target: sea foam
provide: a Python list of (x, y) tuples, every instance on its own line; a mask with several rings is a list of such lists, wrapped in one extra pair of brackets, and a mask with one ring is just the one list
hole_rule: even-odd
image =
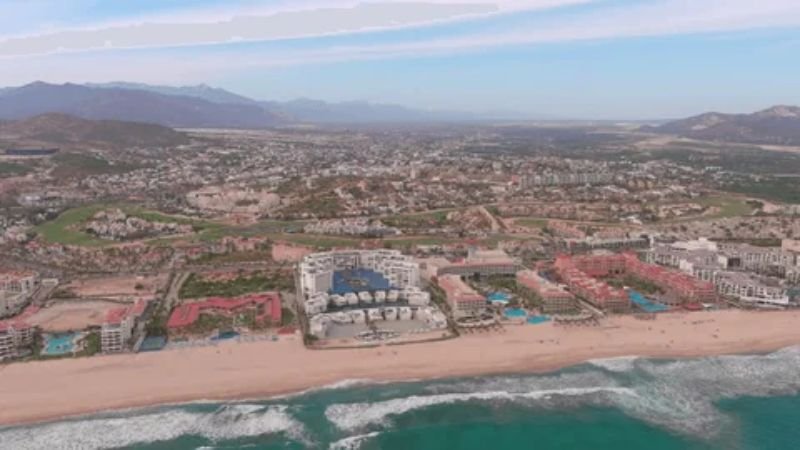
[(172, 440), (185, 435), (196, 435), (205, 437), (213, 442), (243, 437), (251, 437), (286, 432), (287, 434), (301, 436), (303, 427), (287, 411), (286, 406), (275, 406), (265, 407), (257, 405), (237, 404), (221, 407), (213, 412), (191, 412), (184, 410), (173, 410), (128, 416), (84, 419), (0, 431), (0, 442), (3, 448), (26, 450), (51, 449), (56, 448), (89, 450), (122, 447), (137, 444)]

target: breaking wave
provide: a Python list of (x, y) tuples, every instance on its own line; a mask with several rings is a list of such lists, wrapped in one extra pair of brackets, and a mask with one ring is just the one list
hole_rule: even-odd
[(586, 405), (612, 407), (619, 409), (630, 416), (680, 433), (709, 438), (718, 434), (732, 419), (715, 405), (719, 400), (748, 396), (794, 395), (800, 391), (800, 347), (791, 347), (766, 355), (723, 356), (682, 360), (657, 360), (635, 357), (598, 360), (552, 375), (492, 377), (429, 383), (424, 390), (413, 395), (374, 402), (340, 403), (329, 406), (325, 412), (326, 418), (342, 431), (369, 430), (390, 427), (392, 419), (412, 411), (443, 404), (462, 402), (512, 402), (539, 408), (555, 408)]
[(185, 435), (196, 435), (204, 437), (213, 442), (245, 437), (251, 437), (279, 433), (286, 433), (293, 436), (302, 436), (303, 426), (288, 413), (286, 406), (269, 406), (236, 404), (221, 407), (212, 412), (190, 412), (183, 410), (173, 410), (129, 416), (87, 419), (55, 423), (0, 431), (0, 440), (5, 448), (28, 450), (63, 448), (86, 449), (101, 449), (122, 447), (138, 444), (172, 440)]
[(531, 400), (551, 398), (555, 396), (576, 396), (603, 393), (632, 394), (631, 390), (624, 388), (602, 387), (597, 388), (589, 387), (585, 388), (570, 388), (519, 393), (501, 391), (478, 392), (455, 394), (444, 394), (425, 396), (413, 396), (388, 400), (374, 403), (357, 403), (332, 405), (326, 409), (325, 416), (341, 430), (352, 430), (375, 424), (384, 424), (386, 419), (390, 416), (403, 414), (415, 410), (436, 405), (475, 401), (510, 401), (527, 399)]
[(379, 432), (371, 432), (369, 433), (363, 434), (347, 437), (334, 442), (329, 446), (329, 450), (356, 450), (360, 449), (362, 444), (368, 440), (372, 439), (380, 434)]

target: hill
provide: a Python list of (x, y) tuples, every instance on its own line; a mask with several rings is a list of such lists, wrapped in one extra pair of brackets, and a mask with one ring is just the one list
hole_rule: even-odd
[(23, 120), (0, 123), (0, 144), (7, 147), (22, 146), (95, 146), (103, 148), (140, 147), (170, 147), (188, 143), (189, 139), (185, 134), (160, 125), (109, 120), (94, 121), (58, 113), (49, 113)]
[(639, 130), (658, 133), (673, 134), (694, 139), (770, 145), (800, 145), (800, 108), (792, 106), (776, 106), (750, 114), (726, 114), (713, 112), (703, 114), (685, 119), (673, 121), (659, 126), (647, 126)]
[(57, 85), (39, 82), (0, 91), (0, 120), (19, 120), (47, 113), (61, 113), (94, 120), (115, 120), (133, 122), (152, 123), (175, 128), (262, 128), (280, 123), (281, 118), (257, 105), (212, 102), (198, 97), (162, 94), (148, 90), (112, 87), (105, 88), (70, 84)]

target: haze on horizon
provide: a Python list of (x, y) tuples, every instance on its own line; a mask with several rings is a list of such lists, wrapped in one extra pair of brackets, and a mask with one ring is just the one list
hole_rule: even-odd
[(516, 111), (536, 117), (592, 119), (652, 119), (682, 117), (706, 111), (749, 112), (777, 104), (800, 104), (800, 8), (796, 0), (421, 0), (414, 2), (399, 0), (256, 0), (209, 1), (143, 0), (135, 2), (99, 2), (88, 0), (0, 1), (6, 14), (0, 17), (0, 86), (21, 85), (37, 80), (56, 83), (124, 81), (174, 85), (205, 83), (258, 99), (285, 100), (302, 97), (333, 101), (365, 100), (419, 108), (473, 111)]

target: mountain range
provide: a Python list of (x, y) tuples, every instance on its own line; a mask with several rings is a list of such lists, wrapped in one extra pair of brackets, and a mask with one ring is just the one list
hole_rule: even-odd
[(712, 112), (669, 122), (659, 126), (649, 126), (641, 127), (640, 131), (677, 135), (694, 139), (715, 141), (771, 145), (800, 145), (800, 107), (780, 105), (750, 114), (728, 114)]
[(362, 102), (332, 103), (308, 99), (300, 99), (284, 102), (254, 100), (225, 90), (204, 85), (177, 87), (120, 82), (82, 85), (69, 83), (60, 85), (36, 82), (21, 87), (0, 89), (0, 120), (18, 120), (46, 113), (64, 113), (88, 119), (104, 119), (153, 123), (175, 128), (237, 128), (254, 129), (296, 123), (340, 124), (365, 123), (455, 122), (489, 120), (501, 118), (519, 119), (512, 113), (497, 113), (475, 114), (462, 112), (417, 110), (397, 105)]
[(188, 143), (189, 139), (185, 134), (163, 126), (153, 124), (107, 120), (93, 121), (59, 113), (49, 113), (22, 120), (0, 122), (0, 145), (11, 147), (48, 147), (95, 146), (99, 148), (156, 147), (171, 147)]

